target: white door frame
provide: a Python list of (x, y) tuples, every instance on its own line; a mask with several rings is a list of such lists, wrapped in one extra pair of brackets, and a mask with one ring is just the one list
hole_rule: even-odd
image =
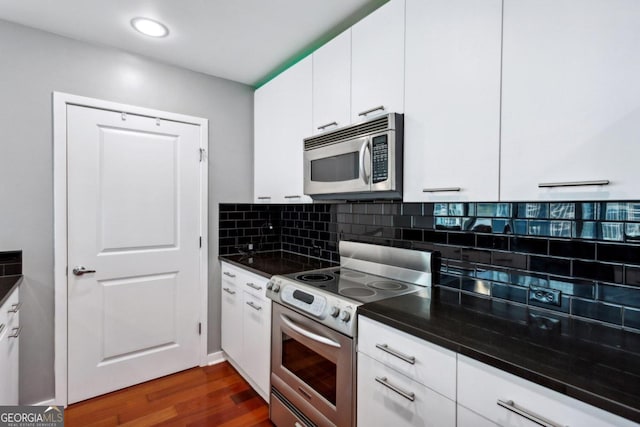
[(67, 380), (68, 376), (67, 297), (67, 256), (68, 252), (67, 217), (67, 105), (74, 105), (139, 115), (196, 125), (200, 127), (200, 141), (199, 146), (203, 155), (200, 165), (200, 232), (202, 239), (202, 247), (199, 255), (200, 271), (200, 321), (202, 325), (200, 340), (200, 367), (207, 364), (207, 308), (208, 244), (208, 159), (207, 155), (208, 141), (208, 120), (201, 118), (123, 104), (58, 92), (53, 92), (53, 146), (54, 174), (53, 178), (54, 190), (54, 297), (55, 301), (54, 320), (54, 347), (55, 405), (67, 406), (68, 400)]

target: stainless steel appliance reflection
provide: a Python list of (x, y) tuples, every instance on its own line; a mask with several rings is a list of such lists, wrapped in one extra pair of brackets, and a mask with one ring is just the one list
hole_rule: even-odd
[(424, 289), (432, 284), (433, 253), (344, 241), (340, 244), (341, 266), (282, 276), (273, 276), (267, 286), (267, 296), (273, 300), (272, 319), (271, 391), (270, 403), (271, 419), (277, 426), (355, 426), (355, 375), (355, 341), (357, 334), (357, 307), (362, 304)]

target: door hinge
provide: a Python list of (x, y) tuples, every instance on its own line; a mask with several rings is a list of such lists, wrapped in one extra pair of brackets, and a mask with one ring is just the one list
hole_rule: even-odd
[(200, 235), (199, 240), (199, 247), (202, 248), (202, 238)]
[(200, 321), (198, 324), (198, 335), (201, 335), (202, 333), (202, 324)]
[(206, 155), (206, 149), (202, 148), (199, 149), (200, 155), (200, 162), (201, 162), (205, 159)]

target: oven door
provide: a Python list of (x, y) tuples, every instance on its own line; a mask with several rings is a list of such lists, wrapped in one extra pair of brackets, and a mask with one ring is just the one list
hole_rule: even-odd
[[(272, 358), (271, 362), (272, 372), (271, 378), (273, 387), (298, 411), (318, 426), (354, 426), (355, 410), (354, 371), (354, 345), (352, 339), (324, 326), (313, 320), (275, 302), (272, 311)], [(271, 399), (278, 399), (273, 393)], [(273, 419), (277, 426), (279, 420)]]
[(369, 192), (371, 188), (371, 160), (370, 137), (367, 136), (322, 147), (304, 151), (304, 194), (309, 195), (315, 195), (341, 193)]

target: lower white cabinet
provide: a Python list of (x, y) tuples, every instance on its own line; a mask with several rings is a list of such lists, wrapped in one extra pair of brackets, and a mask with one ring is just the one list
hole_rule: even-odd
[(270, 366), (271, 302), (266, 296), (266, 285), (268, 279), (223, 262), (221, 266), (222, 273), (221, 288), (221, 345), (229, 361), (263, 398), (268, 401), (270, 386)]
[(498, 427), (498, 425), (492, 422), (470, 410), (458, 404), (457, 407), (457, 427)]
[[(458, 405), (468, 409), (482, 416), (479, 420), (483, 417), (500, 426), (519, 427), (541, 425), (606, 427), (638, 426), (633, 422), (516, 376), (464, 356), (458, 354)], [(458, 425), (482, 425), (486, 424), (462, 424)]]
[(16, 288), (5, 302), (0, 308), (0, 405), (17, 405), (19, 397), (19, 336), (20, 332), (19, 319), (19, 310), (20, 306), (19, 297), (19, 288)]
[(370, 319), (359, 316), (358, 320), (357, 395), (357, 422), (359, 426), (430, 426), (439, 427), (456, 426), (455, 386), (456, 366), (456, 354), (453, 352), (414, 337)]

